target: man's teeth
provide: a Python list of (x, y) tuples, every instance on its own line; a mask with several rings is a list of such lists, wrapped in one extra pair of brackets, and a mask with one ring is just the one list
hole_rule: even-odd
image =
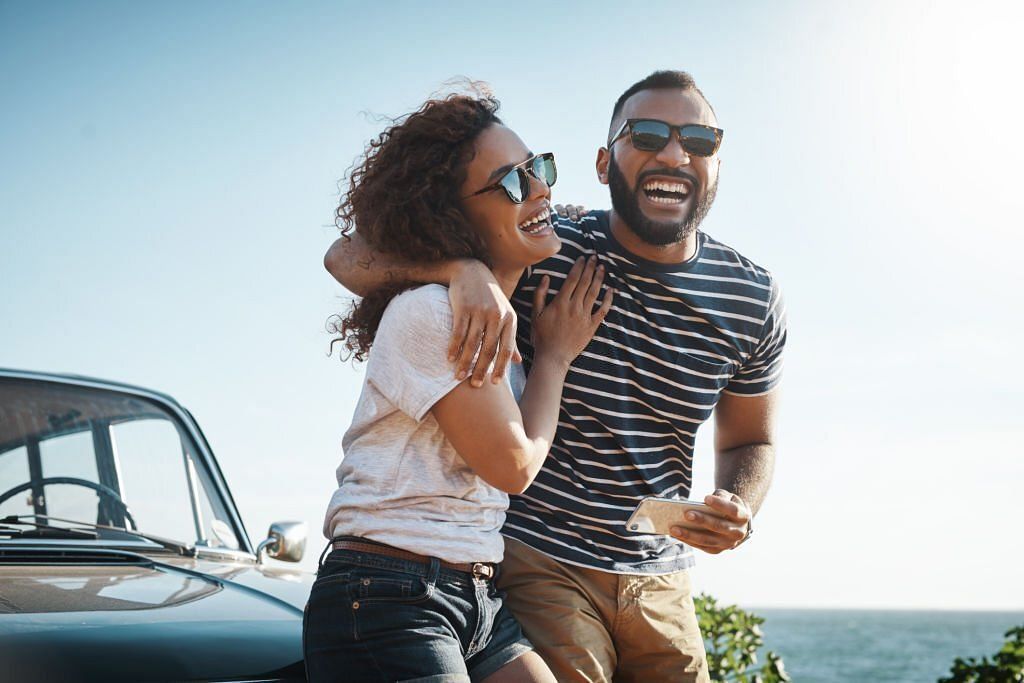
[(644, 184), (643, 189), (651, 202), (665, 204), (679, 204), (686, 200), (690, 192), (689, 187), (683, 183), (672, 183), (661, 181), (652, 181)]
[(659, 190), (665, 192), (680, 193), (678, 194), (689, 195), (689, 189), (687, 185), (683, 183), (671, 183), (656, 181), (646, 183), (642, 188), (646, 191), (650, 191)]
[(528, 233), (538, 233), (547, 227), (547, 221), (550, 215), (550, 210), (544, 210), (539, 214), (519, 225), (518, 228)]

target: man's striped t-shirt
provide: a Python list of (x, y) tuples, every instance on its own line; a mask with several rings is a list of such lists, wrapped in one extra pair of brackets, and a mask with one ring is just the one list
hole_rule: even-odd
[(512, 498), (503, 532), (560, 561), (610, 572), (663, 574), (693, 566), (693, 550), (668, 537), (629, 532), (624, 525), (637, 503), (646, 496), (689, 498), (696, 430), (711, 414), (721, 392), (753, 397), (771, 391), (779, 380), (786, 333), (784, 311), (776, 282), (770, 274), (729, 247), (698, 231), (697, 253), (684, 264), (664, 264), (647, 261), (627, 252), (611, 235), (607, 211), (593, 211), (578, 222), (560, 219), (555, 227), (562, 241), (561, 252), (528, 270), (512, 299), (519, 316), (518, 343), (528, 372), (532, 356), (530, 316), (534, 290), (544, 274), (551, 278), (549, 299), (557, 293), (577, 257), (595, 254), (606, 268), (605, 284), (615, 289), (612, 309), (585, 350), (573, 363), (566, 378), (555, 440), (545, 464), (528, 491)]

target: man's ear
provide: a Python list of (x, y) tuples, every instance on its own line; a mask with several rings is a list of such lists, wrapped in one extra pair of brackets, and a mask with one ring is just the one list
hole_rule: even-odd
[(610, 159), (610, 150), (604, 147), (600, 147), (597, 154), (596, 167), (597, 175), (600, 183), (607, 185), (609, 181), (608, 178), (608, 167)]

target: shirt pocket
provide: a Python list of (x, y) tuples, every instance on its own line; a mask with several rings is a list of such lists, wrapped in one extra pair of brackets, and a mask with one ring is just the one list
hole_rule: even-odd
[(674, 361), (673, 381), (676, 385), (678, 399), (686, 404), (687, 412), (693, 411), (692, 416), (702, 420), (711, 414), (721, 392), (728, 384), (737, 370), (737, 364), (731, 361), (679, 352)]

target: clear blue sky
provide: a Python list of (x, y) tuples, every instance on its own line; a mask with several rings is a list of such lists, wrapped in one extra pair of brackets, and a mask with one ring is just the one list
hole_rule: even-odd
[[(322, 254), (336, 234), (331, 221), (341, 177), (386, 116), (406, 113), (455, 75), (490, 81), (503, 104), (503, 117), (533, 149), (556, 152), (561, 172), (554, 199), (605, 208), (609, 201), (592, 168), (614, 100), (629, 84), (660, 67), (693, 72), (725, 128), (721, 188), (704, 229), (777, 273), (788, 297), (791, 331), (776, 480), (759, 518), (756, 539), (738, 552), (700, 559), (697, 587), (746, 605), (1024, 608), (1022, 520), (1024, 371), (1015, 357), (1024, 328), (1020, 312), (1022, 101), (1016, 70), (1024, 59), (1016, 31), (1023, 14), (1014, 4), (933, 2), (548, 3), (444, 3), (442, 11), (417, 3), (0, 3), (0, 366), (75, 372), (142, 384), (170, 392), (193, 410), (211, 439), (254, 538), (275, 518), (304, 519), (312, 529), (307, 568), (320, 552), (319, 530), (362, 372), (328, 357), (324, 319), (344, 306), (343, 294), (321, 267)], [(710, 423), (697, 449), (697, 490), (711, 489)]]

